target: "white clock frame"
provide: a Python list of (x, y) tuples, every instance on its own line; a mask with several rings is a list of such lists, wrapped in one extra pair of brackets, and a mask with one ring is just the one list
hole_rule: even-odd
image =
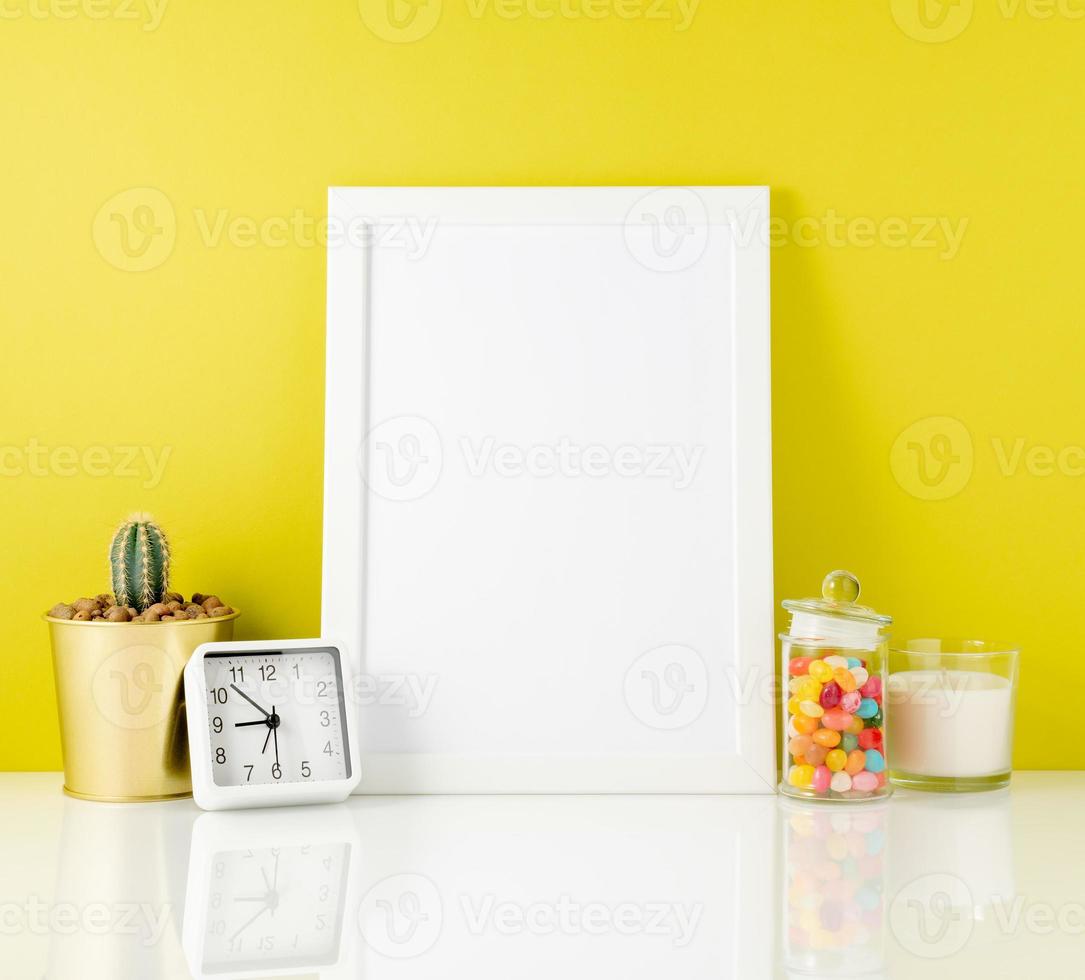
[[(203, 810), (221, 810), (331, 803), (345, 800), (357, 786), (361, 777), (351, 664), (342, 644), (324, 639), (216, 642), (200, 644), (185, 667), (184, 680), (189, 747), (194, 801)], [(350, 775), (343, 779), (237, 786), (220, 786), (214, 782), (211, 754), (204, 660), (208, 654), (230, 653), (248, 655), (260, 652), (333, 648), (337, 653), (342, 681), (342, 723), (346, 732), (345, 746), (349, 754)]]

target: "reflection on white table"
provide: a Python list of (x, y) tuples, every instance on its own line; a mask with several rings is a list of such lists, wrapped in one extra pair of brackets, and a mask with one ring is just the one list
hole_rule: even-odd
[(184, 914), (184, 948), (192, 977), (273, 977), (312, 973), (324, 977), (347, 976), (353, 930), (347, 919), (351, 892), (358, 878), (357, 861), (360, 849), (356, 828), (347, 810), (340, 806), (314, 806), (255, 811), (205, 813), (193, 826)]
[(428, 977), (597, 979), (601, 977), (736, 980), (797, 977), (948, 978), (1080, 977), (1085, 924), (1085, 773), (1017, 773), (1009, 791), (958, 798), (899, 791), (885, 805), (845, 807), (792, 806), (768, 797), (370, 797), (333, 806), (201, 815), (189, 801), (112, 806), (65, 799), (56, 773), (0, 775), (0, 976), (14, 978), (157, 980), (274, 976), (400, 980)]

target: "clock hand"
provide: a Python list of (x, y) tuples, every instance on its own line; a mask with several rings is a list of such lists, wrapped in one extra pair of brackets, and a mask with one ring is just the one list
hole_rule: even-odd
[(261, 725), (262, 726), (267, 726), (267, 719), (261, 719), (256, 721), (251, 721), (240, 723), (235, 723), (235, 727), (245, 727)]
[(262, 749), (261, 754), (265, 754), (269, 740), (270, 740), (273, 729), (269, 727), (265, 742)]
[(260, 909), (248, 920), (230, 937), (232, 942), (237, 936), (246, 929), (258, 918), (271, 907), (266, 904)]
[[(273, 734), (274, 738), (275, 755), (276, 759), (276, 765), (279, 765), (279, 760), (277, 738), (277, 729), (278, 725), (274, 725), (271, 730)], [(274, 705), (272, 711), (273, 712), (272, 717), (277, 719), (275, 712)]]
[(239, 694), (247, 701), (261, 712), (267, 719), (271, 714), (259, 705), (248, 695), (234, 684), (230, 684), (230, 687)]

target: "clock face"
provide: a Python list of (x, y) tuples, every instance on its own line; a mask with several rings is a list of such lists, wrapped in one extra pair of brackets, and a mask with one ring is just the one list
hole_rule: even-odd
[(351, 844), (344, 842), (299, 846), (217, 852), (211, 862), (203, 954), (203, 972), (208, 974), (295, 967), (303, 968), (334, 964), (338, 957), (344, 909), (346, 879)]
[(349, 756), (342, 675), (338, 652), (332, 648), (210, 653), (203, 657), (212, 773), (217, 786), (244, 786), (310, 783), (350, 778), (352, 761)]

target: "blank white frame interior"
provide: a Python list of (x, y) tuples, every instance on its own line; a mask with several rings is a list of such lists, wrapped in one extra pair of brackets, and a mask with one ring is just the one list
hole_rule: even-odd
[(322, 634), (343, 641), (354, 660), (363, 792), (772, 792), (776, 782), (774, 747), (768, 197), (767, 188), (331, 188), (329, 195), (325, 490)]

